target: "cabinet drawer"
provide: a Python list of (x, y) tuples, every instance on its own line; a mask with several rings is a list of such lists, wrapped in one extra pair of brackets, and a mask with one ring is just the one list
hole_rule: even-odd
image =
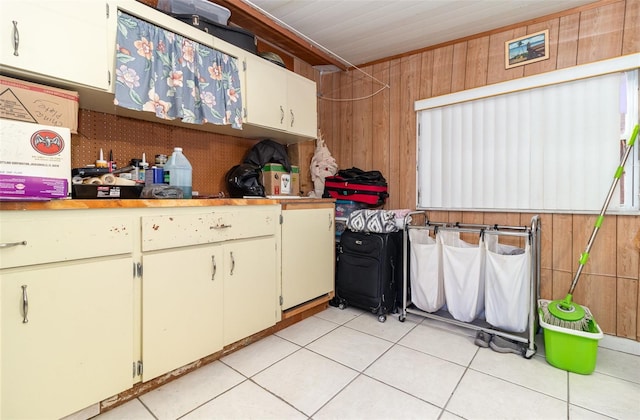
[(203, 244), (254, 237), (274, 235), (278, 224), (278, 217), (277, 206), (260, 206), (260, 208), (244, 208), (217, 210), (205, 213), (191, 214), (193, 213), (182, 214), (177, 211), (173, 214), (153, 215), (142, 217), (142, 251), (149, 251), (170, 248)]
[(26, 212), (0, 211), (0, 245), (0, 268), (6, 268), (113, 255), (132, 253), (134, 231), (132, 218), (108, 216), (98, 210), (91, 210), (91, 213), (80, 211), (55, 211), (47, 212), (30, 211)]

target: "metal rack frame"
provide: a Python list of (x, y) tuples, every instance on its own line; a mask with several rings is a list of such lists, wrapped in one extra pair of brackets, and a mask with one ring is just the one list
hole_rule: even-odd
[[(523, 344), (522, 356), (529, 359), (536, 353), (535, 336), (538, 329), (537, 302), (540, 297), (540, 274), (541, 224), (539, 215), (534, 215), (531, 220), (530, 226), (517, 226), (483, 225), (454, 223), (436, 222), (429, 221), (427, 211), (414, 211), (406, 215), (404, 223), (403, 242), (405, 249), (403, 256), (403, 268), (402, 307), (400, 311), (399, 320), (403, 323), (408, 313), (428, 318), (506, 338)], [(456, 320), (445, 309), (432, 313), (420, 310), (408, 300), (409, 278), (408, 256), (411, 249), (409, 242), (409, 229), (447, 230), (470, 233), (523, 237), (529, 241), (531, 252), (531, 263), (529, 280), (530, 292), (527, 329), (522, 333), (516, 333), (508, 332), (495, 328), (482, 319), (477, 319), (469, 323)], [(415, 215), (424, 215), (425, 221), (424, 225), (411, 225)]]

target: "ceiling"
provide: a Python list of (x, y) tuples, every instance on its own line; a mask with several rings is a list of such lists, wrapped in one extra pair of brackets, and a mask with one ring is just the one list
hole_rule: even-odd
[(232, 3), (243, 3), (244, 10), (252, 9), (274, 21), (312, 46), (346, 66), (358, 65), (397, 55), (544, 16), (591, 3), (596, 0), (371, 0), (240, 0)]

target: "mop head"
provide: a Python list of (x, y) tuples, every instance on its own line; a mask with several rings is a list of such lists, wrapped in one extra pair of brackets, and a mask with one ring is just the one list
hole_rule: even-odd
[[(562, 304), (564, 300), (558, 300), (554, 301), (544, 301), (540, 302), (540, 308), (542, 312), (542, 318), (545, 323), (563, 328), (586, 332), (589, 332), (589, 322), (593, 319), (593, 315), (588, 308), (584, 306), (580, 306), (584, 311), (585, 315), (581, 319), (575, 320), (563, 320), (552, 314), (549, 308), (550, 305), (555, 305), (557, 306)], [(573, 302), (572, 305), (576, 305)]]

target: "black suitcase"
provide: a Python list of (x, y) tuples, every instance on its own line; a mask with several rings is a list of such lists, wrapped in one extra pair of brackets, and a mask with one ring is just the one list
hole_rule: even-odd
[(255, 35), (248, 31), (241, 28), (224, 25), (207, 19), (198, 15), (184, 14), (170, 14), (175, 18), (200, 29), (212, 35), (217, 38), (224, 40), (249, 52), (257, 55), (257, 47)]
[(397, 300), (398, 288), (402, 286), (402, 232), (384, 233), (368, 233), (345, 230), (340, 239), (338, 250), (336, 270), (336, 299), (338, 306), (342, 309), (349, 305), (366, 309), (377, 315), (380, 322), (386, 322), (386, 314), (397, 311)]

